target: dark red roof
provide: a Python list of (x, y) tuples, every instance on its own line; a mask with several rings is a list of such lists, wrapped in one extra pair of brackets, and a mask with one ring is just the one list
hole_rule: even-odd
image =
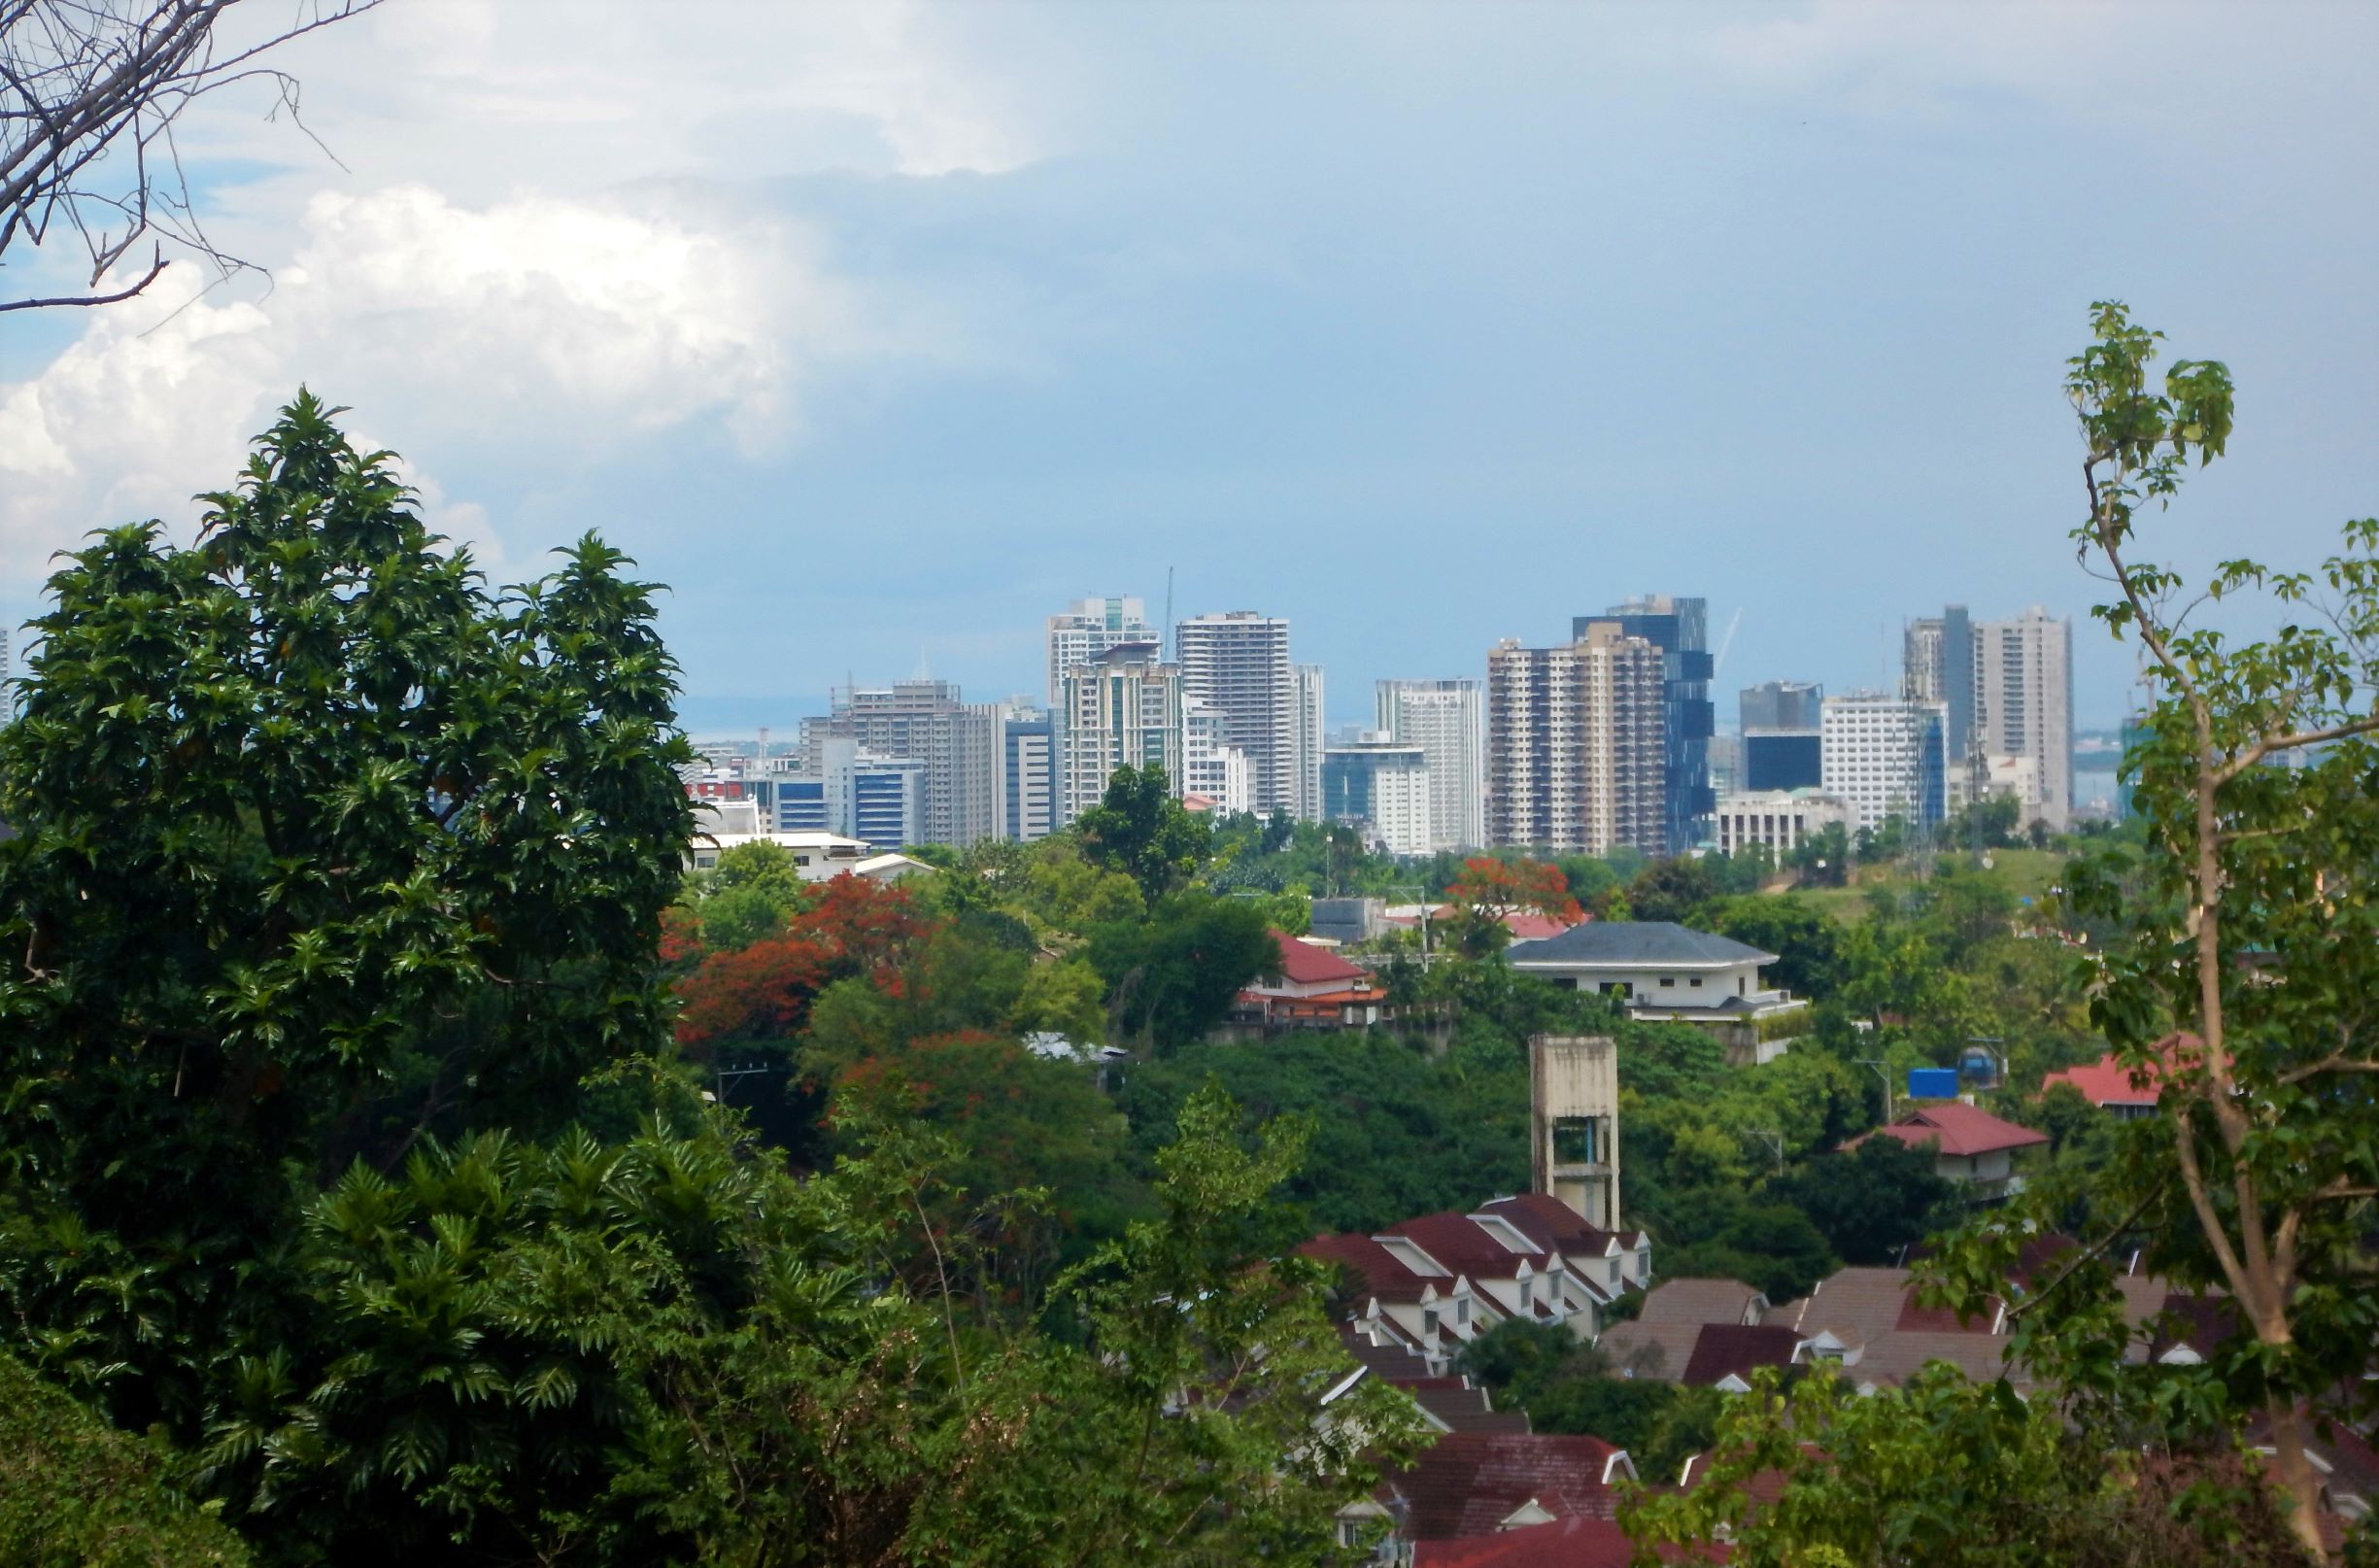
[(1342, 982), (1369, 982), (1369, 972), (1326, 949), (1308, 943), (1276, 930), (1274, 934), (1279, 947), (1281, 976), (1288, 982), (1300, 984), (1319, 984)]
[[(1480, 1206), (1478, 1212), (1501, 1217), (1542, 1247), (1572, 1254), (1599, 1256), (1606, 1252), (1614, 1235), (1590, 1223), (1559, 1199), (1546, 1193), (1533, 1192), (1496, 1198)], [(1637, 1233), (1620, 1234), (1622, 1245), (1631, 1245)]]
[(1615, 1506), (1614, 1487), (1604, 1479), (1619, 1449), (1591, 1436), (1477, 1432), (1458, 1432), (1443, 1438), (1384, 1484), (1408, 1503), (1406, 1534), (1416, 1543), (1490, 1535), (1503, 1520), (1531, 1501), (1557, 1519), (1575, 1517), (1613, 1518)]
[(1389, 1228), (1388, 1234), (1410, 1239), (1447, 1270), (1472, 1278), (1507, 1278), (1515, 1275), (1523, 1261), (1540, 1274), (1550, 1259), (1545, 1252), (1516, 1253), (1502, 1244), (1475, 1221), (1460, 1213), (1443, 1212), (1407, 1220)]
[(1367, 1235), (1317, 1236), (1299, 1245), (1298, 1252), (1308, 1257), (1343, 1266), (1367, 1294), (1389, 1301), (1419, 1301), (1425, 1285), (1435, 1282), (1443, 1289), (1451, 1287), (1452, 1279), (1431, 1280), (1419, 1276)]
[(1632, 1543), (1616, 1523), (1600, 1517), (1571, 1517), (1553, 1522), (1469, 1538), (1422, 1543), (1415, 1550), (1412, 1568), (1629, 1568), (1633, 1551)]
[(1712, 1386), (1731, 1375), (1747, 1380), (1759, 1367), (1790, 1365), (1800, 1336), (1784, 1325), (1714, 1323), (1702, 1326), (1680, 1381), (1690, 1386)]
[(2151, 1320), (2153, 1335), (2149, 1347), (2150, 1358), (2159, 1358), (2177, 1346), (2185, 1345), (2201, 1357), (2208, 1356), (2217, 1346), (2241, 1332), (2234, 1302), (2226, 1296), (2170, 1292), (2166, 1296), (2157, 1317)]
[[(1915, 1109), (1865, 1137), (1887, 1136), (1915, 1147), (1936, 1143), (1942, 1155), (1967, 1157), (2048, 1143), (2047, 1136), (1958, 1102), (1947, 1102)], [(1845, 1145), (1850, 1148), (1864, 1141), (1864, 1137)]]

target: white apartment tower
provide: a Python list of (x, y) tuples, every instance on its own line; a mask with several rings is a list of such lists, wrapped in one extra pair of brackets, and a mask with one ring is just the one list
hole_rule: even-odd
[(1821, 708), (1821, 773), (1823, 793), (1849, 803), (1855, 814), (1855, 828), (1874, 829), (1896, 815), (1914, 828), (1928, 829), (1942, 821), (1946, 805), (1945, 775), (1949, 707), (1945, 701), (1863, 692), (1824, 698)]
[(1465, 678), (1433, 680), (1380, 680), (1376, 684), (1376, 729), (1396, 741), (1420, 747), (1426, 760), (1431, 789), (1432, 851), (1477, 848), (1485, 845), (1484, 785), (1486, 745), (1485, 709), (1479, 681)]
[(1180, 667), (1160, 661), (1158, 644), (1153, 640), (1111, 646), (1095, 661), (1072, 667), (1064, 674), (1060, 704), (1052, 711), (1056, 728), (1058, 823), (1069, 826), (1101, 801), (1111, 774), (1121, 767), (1162, 767), (1175, 794), (1181, 793), (1186, 771), (1185, 701)]
[(1667, 854), (1665, 667), (1663, 652), (1644, 638), (1626, 635), (1611, 623), (1596, 623), (1572, 645), (1531, 650), (1508, 639), (1489, 652), (1486, 835), (1490, 844), (1600, 855), (1623, 845), (1652, 856)]
[(1159, 634), (1146, 619), (1143, 599), (1127, 597), (1091, 597), (1076, 600), (1066, 611), (1046, 618), (1048, 700), (1053, 708), (1063, 702), (1063, 681), (1067, 670), (1095, 661), (1107, 650), (1120, 644), (1158, 641)]
[(1325, 816), (1321, 771), (1325, 748), (1325, 687), (1323, 667), (1317, 665), (1300, 665), (1295, 667), (1298, 701), (1296, 802), (1292, 814), (1302, 820), (1321, 820)]
[[(1251, 772), (1252, 809), (1260, 815), (1308, 813), (1318, 801), (1318, 743), (1309, 769), (1303, 755), (1308, 689), (1289, 656), (1289, 621), (1247, 610), (1195, 617), (1178, 623), (1174, 644), (1184, 695), (1223, 713), (1228, 743), (1246, 755)], [(1318, 677), (1309, 690), (1318, 706)], [(1304, 780), (1313, 774), (1310, 794)]]

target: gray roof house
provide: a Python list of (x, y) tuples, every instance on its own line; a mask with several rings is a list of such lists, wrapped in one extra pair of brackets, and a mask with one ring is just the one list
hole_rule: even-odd
[(1724, 937), (1667, 922), (1592, 921), (1546, 938), (1514, 943), (1509, 953), (1513, 968), (1565, 989), (1596, 991), (1618, 1000), (1636, 1020), (1690, 1023), (1716, 1034), (1728, 1046), (1730, 1060), (1742, 1064), (1765, 1062), (1784, 1053), (1806, 1020), (1808, 1002), (1763, 984), (1759, 971), (1778, 956)]

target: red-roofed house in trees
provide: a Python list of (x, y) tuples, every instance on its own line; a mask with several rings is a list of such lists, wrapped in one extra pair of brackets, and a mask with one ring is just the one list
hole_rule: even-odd
[(1361, 1029), (1384, 1021), (1386, 994), (1367, 971), (1325, 948), (1274, 931), (1280, 954), (1278, 979), (1260, 979), (1240, 992), (1229, 1022), (1232, 1034), (1262, 1037), (1289, 1030)]
[(2059, 1083), (2070, 1087), (2116, 1119), (2141, 1119), (2156, 1112), (2169, 1065), (2176, 1053), (2192, 1051), (2200, 1043), (2193, 1035), (2174, 1034), (2158, 1042), (2155, 1059), (2136, 1068), (2125, 1065), (2111, 1052), (2096, 1063), (2046, 1074), (2042, 1086), (2043, 1094)]
[(2005, 1196), (2016, 1189), (2013, 1160), (2018, 1151), (2049, 1142), (2047, 1136), (1956, 1101), (1919, 1108), (1843, 1146), (1850, 1149), (1871, 1137), (1888, 1137), (1915, 1147), (1932, 1147), (1937, 1175), (1964, 1185), (1978, 1202)]

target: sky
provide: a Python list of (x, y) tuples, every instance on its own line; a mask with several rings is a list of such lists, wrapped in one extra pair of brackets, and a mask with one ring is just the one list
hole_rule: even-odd
[[(1574, 615), (1658, 591), (1709, 599), (1724, 726), (1738, 686), (1782, 677), (1846, 690), (1896, 681), (1901, 622), (1954, 600), (1988, 618), (2038, 605), (2076, 619), (2078, 722), (2111, 725), (2126, 707), (2134, 660), (2086, 619), (2099, 595), (2066, 539), (2082, 510), (2078, 439), (2058, 384), (2095, 298), (2121, 297), (2186, 357), (2225, 358), (2242, 389), (2231, 452), (2144, 529), (2150, 547), (2188, 572), (2240, 554), (2310, 565), (2379, 503), (2379, 100), (2366, 89), (2379, 8), (2364, 5), (1364, 4), (607, 4), (597, 0), (394, 0), (289, 49), (312, 141), (257, 97), (209, 100), (186, 120), (185, 158), (214, 238), (270, 272), (213, 288), (186, 262), (144, 300), (101, 311), (0, 314), (0, 620), (36, 614), (51, 556), (97, 527), (154, 515), (187, 536), (198, 493), (230, 481), (246, 441), (301, 384), (350, 408), (358, 438), (401, 452), (426, 515), (504, 582), (541, 573), (553, 548), (595, 528), (670, 587), (663, 614), (696, 733), (792, 732), (834, 685), (935, 674), (983, 700), (1042, 689), (1042, 620), (1076, 597), (1131, 593), (1182, 614), (1247, 608), (1291, 618), (1295, 658), (1326, 666), (1331, 720), (1363, 720), (1375, 678), (1480, 674), (1495, 640), (1559, 641)], [(14, 249), (0, 292), (72, 281), (71, 256)]]

